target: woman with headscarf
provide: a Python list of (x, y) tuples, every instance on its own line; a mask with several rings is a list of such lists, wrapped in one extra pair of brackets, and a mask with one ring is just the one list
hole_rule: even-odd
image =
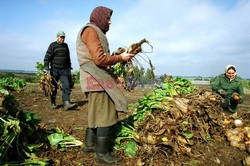
[(233, 113), (237, 112), (237, 105), (240, 103), (242, 103), (245, 97), (244, 94), (242, 80), (236, 73), (236, 67), (233, 65), (227, 65), (225, 71), (225, 73), (218, 75), (220, 76), (215, 77), (215, 79), (211, 81), (212, 90), (215, 91), (221, 95), (224, 99), (224, 102), (220, 105), (229, 113)]
[(111, 21), (112, 10), (103, 6), (99, 6), (94, 9), (91, 14), (89, 23), (80, 29), (77, 39), (77, 55), (79, 64), (81, 68), (80, 71), (80, 82), (83, 93), (88, 97), (88, 127), (86, 130), (84, 152), (96, 152), (96, 162), (112, 163), (121, 161), (122, 158), (111, 155), (110, 128), (117, 123), (117, 111), (127, 111), (127, 104), (126, 99), (109, 73), (109, 66), (116, 64), (117, 62), (128, 61), (135, 55), (126, 53), (126, 51), (119, 55), (111, 56), (108, 41), (105, 34), (108, 32)]

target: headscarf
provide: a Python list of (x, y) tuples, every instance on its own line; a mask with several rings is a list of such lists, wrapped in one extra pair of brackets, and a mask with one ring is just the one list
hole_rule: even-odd
[(227, 65), (225, 69), (225, 73), (228, 73), (226, 72), (230, 69), (229, 68), (233, 67), (235, 70), (236, 73), (236, 67), (233, 65)]
[(106, 34), (106, 33), (109, 29), (109, 24), (108, 22), (112, 14), (113, 10), (110, 9), (102, 6), (98, 6), (100, 7), (96, 7), (92, 12), (90, 16), (90, 23), (94, 24), (98, 27)]
[(229, 81), (235, 80), (234, 79), (236, 76), (236, 67), (233, 65), (227, 65), (225, 69), (225, 75), (227, 75), (227, 70), (228, 72), (229, 68), (234, 68), (235, 72), (235, 74), (233, 78), (229, 79)]

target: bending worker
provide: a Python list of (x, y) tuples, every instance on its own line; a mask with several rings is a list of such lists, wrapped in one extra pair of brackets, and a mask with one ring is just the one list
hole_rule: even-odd
[(211, 80), (211, 82), (212, 90), (217, 92), (218, 93), (224, 98), (224, 102), (221, 103), (221, 106), (229, 113), (233, 113), (237, 112), (237, 108), (238, 104), (243, 102), (245, 97), (244, 94), (242, 80), (236, 73), (236, 67), (233, 65), (228, 65), (227, 67), (226, 65), (225, 73), (221, 74), (218, 76), (216, 76), (214, 80)]

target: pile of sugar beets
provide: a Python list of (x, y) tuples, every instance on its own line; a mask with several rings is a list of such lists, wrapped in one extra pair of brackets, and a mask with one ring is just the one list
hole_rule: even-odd
[(115, 149), (120, 150), (120, 154), (130, 157), (138, 157), (137, 165), (154, 164), (160, 156), (164, 155), (166, 160), (169, 156), (181, 154), (191, 157), (196, 155), (196, 152), (191, 148), (196, 144), (203, 144), (213, 139), (220, 140), (225, 138), (225, 132), (233, 126), (228, 123), (230, 121), (227, 116), (224, 116), (223, 109), (218, 104), (224, 100), (216, 93), (209, 89), (199, 88), (194, 85), (188, 80), (178, 77), (174, 79), (167, 76), (161, 85), (151, 92), (143, 96), (143, 98), (136, 103), (129, 105), (129, 116), (118, 123), (114, 128), (114, 133)]

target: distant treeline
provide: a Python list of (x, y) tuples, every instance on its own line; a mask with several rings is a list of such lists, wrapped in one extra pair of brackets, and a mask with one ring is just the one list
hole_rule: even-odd
[(38, 81), (37, 77), (35, 73), (20, 73), (4, 72), (0, 72), (0, 78), (7, 77), (13, 77), (20, 78), (25, 80), (25, 82), (30, 83), (37, 83)]
[[(1, 72), (1, 69), (0, 72), (0, 78), (7, 77), (15, 77), (24, 79), (27, 83), (37, 83), (39, 79), (38, 77), (37, 79), (36, 73), (31, 73), (33, 72), (28, 73), (22, 72), (24, 73), (8, 72)], [(184, 78), (190, 80), (210, 81), (213, 77), (209, 77), (193, 76), (187, 77), (183, 76), (182, 78)], [(250, 80), (246, 79), (244, 79), (243, 82), (244, 87), (250, 89)], [(139, 75), (143, 75), (144, 74), (146, 79), (147, 78), (150, 79), (150, 78), (149, 74), (147, 74), (148, 72), (145, 73), (139, 70), (139, 71), (135, 72)], [(79, 83), (79, 73), (77, 73), (76, 78), (76, 83)], [(157, 76), (158, 79), (163, 80), (164, 76), (165, 75), (160, 75), (162, 76)], [(141, 76), (137, 76), (139, 77)], [(173, 77), (175, 77), (174, 75)]]

